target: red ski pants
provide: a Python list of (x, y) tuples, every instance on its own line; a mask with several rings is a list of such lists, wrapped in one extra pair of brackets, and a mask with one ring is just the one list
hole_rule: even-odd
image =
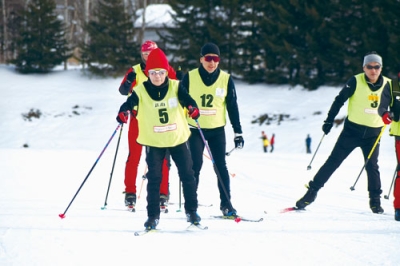
[[(138, 144), (136, 140), (138, 136), (138, 123), (137, 118), (131, 115), (128, 134), (129, 154), (126, 163), (124, 184), (125, 182), (125, 192), (132, 193), (136, 194), (136, 182), (138, 174), (138, 167), (140, 160), (142, 152), (142, 145)], [(162, 170), (162, 179), (160, 187), (160, 194), (169, 195), (169, 162), (165, 157)]]

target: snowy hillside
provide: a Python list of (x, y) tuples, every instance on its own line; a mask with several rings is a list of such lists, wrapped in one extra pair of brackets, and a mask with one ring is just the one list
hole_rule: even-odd
[[(240, 215), (249, 218), (264, 218), (263, 222), (255, 223), (211, 219), (211, 215), (220, 215), (217, 185), (211, 162), (205, 156), (198, 194), (200, 203), (211, 207), (200, 206), (198, 212), (209, 229), (205, 231), (194, 230), (186, 231), (187, 224), (183, 210), (179, 208), (178, 175), (173, 164), (170, 181), (171, 198), (170, 213), (161, 215), (160, 232), (134, 237), (134, 231), (142, 230), (146, 217), (146, 199), (145, 180), (135, 214), (125, 211), (123, 189), (124, 167), (127, 154), (127, 125), (122, 128), (120, 145), (107, 202), (107, 208), (103, 210), (112, 165), (120, 132), (117, 132), (67, 212), (64, 220), (57, 216), (65, 210), (118, 125), (115, 119), (118, 109), (126, 98), (117, 92), (121, 79), (102, 79), (85, 77), (80, 70), (58, 71), (47, 75), (18, 75), (10, 68), (3, 65), (0, 69), (0, 174), (0, 265), (123, 265), (131, 264), (160, 265), (327, 265), (398, 265), (400, 255), (398, 251), (399, 223), (395, 221), (391, 194), (389, 200), (381, 199), (385, 214), (375, 215), (369, 210), (366, 176), (363, 171), (354, 191), (349, 191), (363, 167), (361, 151), (357, 150), (346, 160), (320, 192), (315, 202), (302, 213), (280, 213), (281, 209), (292, 206), (306, 191), (304, 186), (313, 176), (328, 156), (341, 130), (341, 125), (324, 138), (312, 164), (311, 170), (307, 170), (313, 154), (306, 154), (305, 141), (307, 134), (311, 135), (313, 153), (323, 136), (321, 127), (329, 107), (340, 88), (324, 87), (312, 92), (304, 90), (300, 87), (253, 85), (240, 82), (236, 83), (245, 143), (244, 149), (234, 151), (226, 158), (231, 175), (232, 202)], [(387, 195), (395, 167), (394, 142), (386, 131), (382, 140), (380, 160), (383, 195)], [(275, 153), (262, 153), (261, 130), (270, 137), (273, 132), (276, 136)], [(251, 123), (263, 113), (275, 118), (282, 114), (283, 121), (272, 120), (270, 126)], [(233, 149), (233, 133), (229, 123), (226, 128), (228, 139), (227, 151)], [(31, 110), (41, 118), (27, 119)], [(347, 107), (343, 107), (338, 118), (345, 117)], [(139, 172), (144, 172), (145, 163), (142, 159)], [(138, 177), (137, 184), (139, 190), (143, 180)]]

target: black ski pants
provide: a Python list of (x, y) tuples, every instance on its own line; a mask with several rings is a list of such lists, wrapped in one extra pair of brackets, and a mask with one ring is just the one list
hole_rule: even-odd
[(148, 180), (147, 189), (147, 207), (148, 217), (159, 217), (160, 213), (160, 187), (162, 176), (162, 166), (167, 153), (168, 151), (177, 168), (180, 180), (182, 183), (184, 199), (185, 199), (184, 207), (186, 212), (197, 211), (198, 203), (197, 199), (196, 184), (192, 167), (192, 162), (187, 142), (184, 143), (174, 147), (165, 148), (151, 147), (146, 146), (146, 160), (148, 167), (148, 171), (146, 175)]
[[(366, 138), (362, 136), (344, 128), (339, 137), (330, 155), (327, 160), (318, 171), (315, 176), (312, 183), (314, 188), (318, 189), (324, 186), (334, 172), (355, 148), (360, 147), (362, 151), (364, 159), (363, 165), (364, 165), (376, 141), (378, 136), (373, 136)], [(381, 183), (378, 163), (379, 149), (380, 144), (378, 143), (375, 148), (365, 167), (368, 179), (368, 191), (372, 197), (381, 195)]]
[[(226, 139), (224, 127), (221, 127), (213, 129), (202, 129), (202, 131), (210, 149), (211, 153), (215, 163), (214, 168), (217, 174), (220, 178), (217, 177), (218, 183), (218, 187), (220, 195), (221, 207), (227, 207), (231, 206), (230, 201), (230, 179), (228, 170), (226, 164)], [(204, 142), (198, 129), (196, 128), (191, 128), (191, 135), (189, 138), (189, 145), (192, 158), (193, 162), (193, 168), (197, 186), (198, 188), (199, 182), (199, 177), (203, 162), (203, 154), (205, 146)], [(223, 181), (221, 185), (220, 179)]]

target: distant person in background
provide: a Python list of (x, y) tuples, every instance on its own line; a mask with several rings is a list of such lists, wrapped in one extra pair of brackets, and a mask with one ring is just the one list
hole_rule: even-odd
[[(136, 183), (138, 172), (138, 167), (142, 152), (142, 146), (136, 140), (138, 136), (138, 122), (134, 111), (133, 115), (130, 116), (128, 135), (129, 152), (125, 168), (125, 177), (124, 181), (125, 187), (125, 204), (130, 210), (135, 211), (136, 199)], [(129, 96), (137, 86), (148, 80), (148, 77), (145, 73), (146, 63), (150, 52), (159, 47), (157, 45), (154, 41), (146, 40), (141, 47), (141, 52), (142, 62), (130, 67), (126, 73), (119, 87), (119, 91), (122, 95)], [(160, 208), (165, 210), (168, 204), (169, 194), (169, 167), (170, 163), (168, 154), (164, 161), (163, 168), (163, 176), (160, 188)], [(173, 68), (169, 66), (168, 73), (168, 77), (172, 79), (177, 79), (176, 74)]]
[(311, 152), (311, 142), (312, 140), (309, 134), (308, 134), (305, 140), (306, 146), (306, 153), (310, 154)]
[(275, 134), (272, 134), (270, 141), (270, 148), (271, 146), (270, 152), (272, 153), (274, 149), (275, 138)]
[[(393, 203), (395, 211), (395, 220), (400, 222), (400, 81), (400, 71), (399, 71), (397, 79), (393, 79), (391, 86), (392, 92), (386, 87), (382, 94), (381, 99), (380, 105), (378, 111), (379, 115), (381, 115), (382, 119), (385, 124), (391, 124), (389, 135), (394, 136), (395, 144), (395, 151), (397, 162), (396, 171), (397, 171), (395, 179), (394, 188), (393, 193), (394, 199)], [(387, 108), (390, 107), (390, 110)]]
[(330, 108), (326, 119), (322, 127), (323, 132), (327, 135), (333, 126), (334, 120), (344, 103), (348, 100), (348, 107), (347, 116), (343, 128), (329, 157), (309, 183), (307, 192), (303, 197), (296, 202), (297, 209), (303, 209), (310, 204), (316, 199), (318, 191), (322, 188), (336, 170), (354, 149), (358, 147), (361, 149), (364, 159), (363, 163), (368, 162), (365, 167), (367, 173), (370, 209), (374, 213), (380, 214), (384, 212), (381, 206), (380, 196), (382, 192), (380, 175), (378, 163), (379, 149), (380, 144), (376, 142), (384, 125), (382, 120), (378, 113), (378, 107), (381, 100), (381, 95), (384, 90), (389, 90), (390, 80), (381, 74), (382, 66), (382, 58), (376, 52), (372, 52), (365, 55), (362, 66), (364, 72), (356, 75), (349, 79), (336, 97)]
[(268, 151), (269, 141), (267, 136), (264, 131), (261, 132), (261, 136), (260, 138), (262, 139), (263, 149), (264, 153), (267, 153)]

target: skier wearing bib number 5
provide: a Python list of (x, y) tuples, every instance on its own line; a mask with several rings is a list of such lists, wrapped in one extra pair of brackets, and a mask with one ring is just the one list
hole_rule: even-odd
[(160, 219), (160, 212), (159, 203), (163, 161), (168, 151), (172, 159), (177, 166), (179, 178), (182, 183), (185, 202), (184, 206), (187, 217), (187, 221), (193, 224), (199, 224), (201, 219), (197, 212), (198, 205), (196, 187), (190, 154), (187, 142), (190, 134), (183, 107), (189, 110), (188, 115), (193, 119), (198, 119), (200, 115), (196, 103), (184, 89), (180, 89), (178, 80), (168, 79), (169, 63), (162, 49), (156, 48), (149, 55), (145, 70), (149, 79), (136, 87), (126, 101), (120, 108), (117, 118), (118, 123), (124, 123), (128, 121), (129, 113), (137, 107), (138, 133), (137, 142), (146, 147), (146, 162), (148, 166), (147, 203), (147, 212), (148, 218), (144, 225), (147, 230), (155, 229)]

